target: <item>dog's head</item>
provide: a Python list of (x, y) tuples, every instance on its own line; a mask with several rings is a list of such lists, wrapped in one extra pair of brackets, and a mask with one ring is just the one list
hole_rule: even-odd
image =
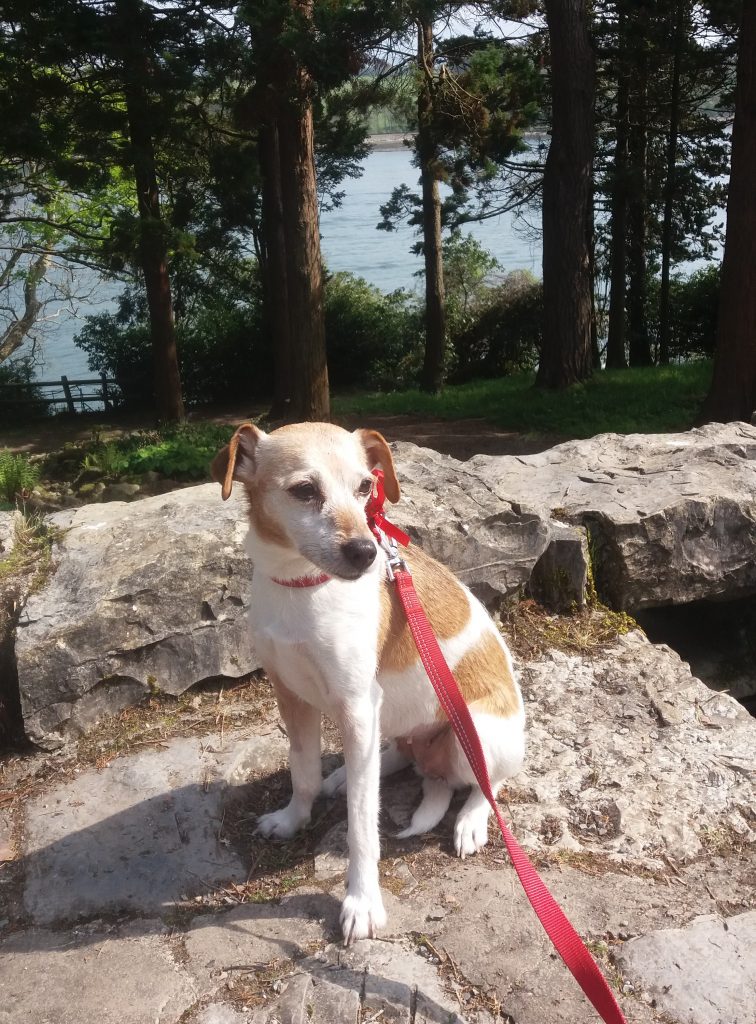
[[(347, 431), (331, 424), (311, 423), (288, 425), (267, 434), (248, 422), (239, 427), (228, 445), (221, 450), (212, 463), (212, 477), (221, 484), (224, 501), (230, 496), (234, 480), (242, 483), (248, 496), (253, 560), (272, 575), (306, 573), (311, 565), (330, 575), (352, 580), (369, 571), (375, 560), (376, 545), (366, 521), (365, 506), (373, 487), (372, 469), (383, 469), (386, 498), (393, 502), (399, 501), (400, 491), (389, 446), (381, 434), (373, 430)], [(303, 568), (297, 560), (310, 564)]]

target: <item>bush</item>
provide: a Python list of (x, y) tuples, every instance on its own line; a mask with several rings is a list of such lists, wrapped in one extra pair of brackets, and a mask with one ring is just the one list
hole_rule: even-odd
[(0, 503), (13, 507), (17, 500), (28, 495), (38, 483), (40, 476), (40, 469), (38, 465), (32, 464), (26, 456), (13, 454), (8, 450), (0, 451)]
[[(259, 283), (253, 267), (242, 265), (237, 278), (218, 281), (215, 288), (211, 279), (198, 287), (189, 305), (177, 319), (177, 347), (185, 402), (190, 405), (266, 396), (272, 392), (273, 359), (262, 323)], [(128, 289), (120, 296), (116, 313), (88, 317), (74, 342), (87, 353), (89, 369), (96, 372), (104, 371), (118, 382), (124, 405), (132, 409), (153, 405), (151, 344), (146, 300), (142, 289)]]
[(18, 359), (0, 363), (0, 425), (7, 426), (15, 425), (21, 419), (27, 420), (34, 417), (47, 415), (48, 410), (47, 403), (42, 400), (40, 389), (34, 384), (34, 371), (30, 360)]
[(459, 382), (481, 377), (488, 378), (532, 371), (537, 365), (541, 341), (543, 302), (541, 282), (525, 271), (515, 271), (506, 275), (499, 284), (488, 288), (479, 298), (473, 313), (451, 339), (456, 359), (451, 379)]
[[(709, 265), (685, 278), (678, 276), (672, 278), (670, 284), (670, 357), (681, 361), (712, 357), (715, 352), (720, 279), (720, 265)], [(654, 279), (649, 290), (649, 326), (652, 340), (658, 346), (659, 279)]]
[(367, 387), (382, 390), (409, 387), (417, 378), (423, 357), (422, 314), (410, 295), (400, 290), (386, 295), (363, 279), (341, 271), (329, 277), (325, 288), (325, 323), (330, 383), (337, 388)]

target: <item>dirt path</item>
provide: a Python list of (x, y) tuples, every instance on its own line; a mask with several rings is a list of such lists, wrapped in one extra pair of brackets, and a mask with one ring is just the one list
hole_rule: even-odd
[[(540, 452), (567, 439), (559, 435), (525, 434), (502, 430), (482, 418), (453, 420), (406, 415), (374, 416), (367, 418), (350, 414), (334, 420), (349, 429), (366, 426), (379, 430), (390, 440), (409, 441), (424, 447), (429, 447), (463, 461), (476, 454), (497, 455), (525, 455)], [(114, 414), (108, 420), (97, 414), (79, 414), (74, 417), (61, 415), (18, 427), (4, 428), (0, 433), (0, 447), (30, 454), (44, 454), (61, 448), (64, 444), (88, 441), (96, 429), (103, 440), (108, 440), (142, 429), (149, 429), (151, 423), (142, 413)], [(213, 423), (235, 425), (259, 414), (264, 410), (241, 405), (222, 410), (213, 409), (194, 412), (190, 418), (190, 423)]]

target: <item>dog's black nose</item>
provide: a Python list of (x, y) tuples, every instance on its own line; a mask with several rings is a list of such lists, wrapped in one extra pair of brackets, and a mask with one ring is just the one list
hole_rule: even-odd
[(351, 566), (361, 571), (365, 570), (374, 562), (377, 552), (376, 544), (371, 539), (352, 539), (342, 544), (341, 549), (342, 553)]

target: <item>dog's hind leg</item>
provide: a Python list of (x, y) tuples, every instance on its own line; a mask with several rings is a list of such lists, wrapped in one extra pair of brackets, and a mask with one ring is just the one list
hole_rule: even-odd
[[(405, 768), (411, 763), (411, 759), (399, 751), (396, 741), (392, 740), (381, 750), (380, 771), (381, 778), (391, 775)], [(346, 792), (346, 766), (341, 766), (329, 774), (322, 783), (321, 791), (322, 795), (331, 798)]]
[(321, 716), (319, 711), (296, 696), (278, 679), (271, 675), (280, 711), (290, 743), (289, 757), (293, 792), (291, 800), (287, 806), (277, 811), (262, 815), (258, 820), (256, 832), (267, 837), (284, 840), (290, 838), (310, 820), (312, 805), (319, 792), (321, 778), (320, 741)]
[(402, 839), (421, 834), (433, 829), (442, 819), (448, 808), (454, 791), (444, 780), (425, 778), (423, 782), (423, 798), (413, 815), (409, 826), (397, 834), (397, 838)]

